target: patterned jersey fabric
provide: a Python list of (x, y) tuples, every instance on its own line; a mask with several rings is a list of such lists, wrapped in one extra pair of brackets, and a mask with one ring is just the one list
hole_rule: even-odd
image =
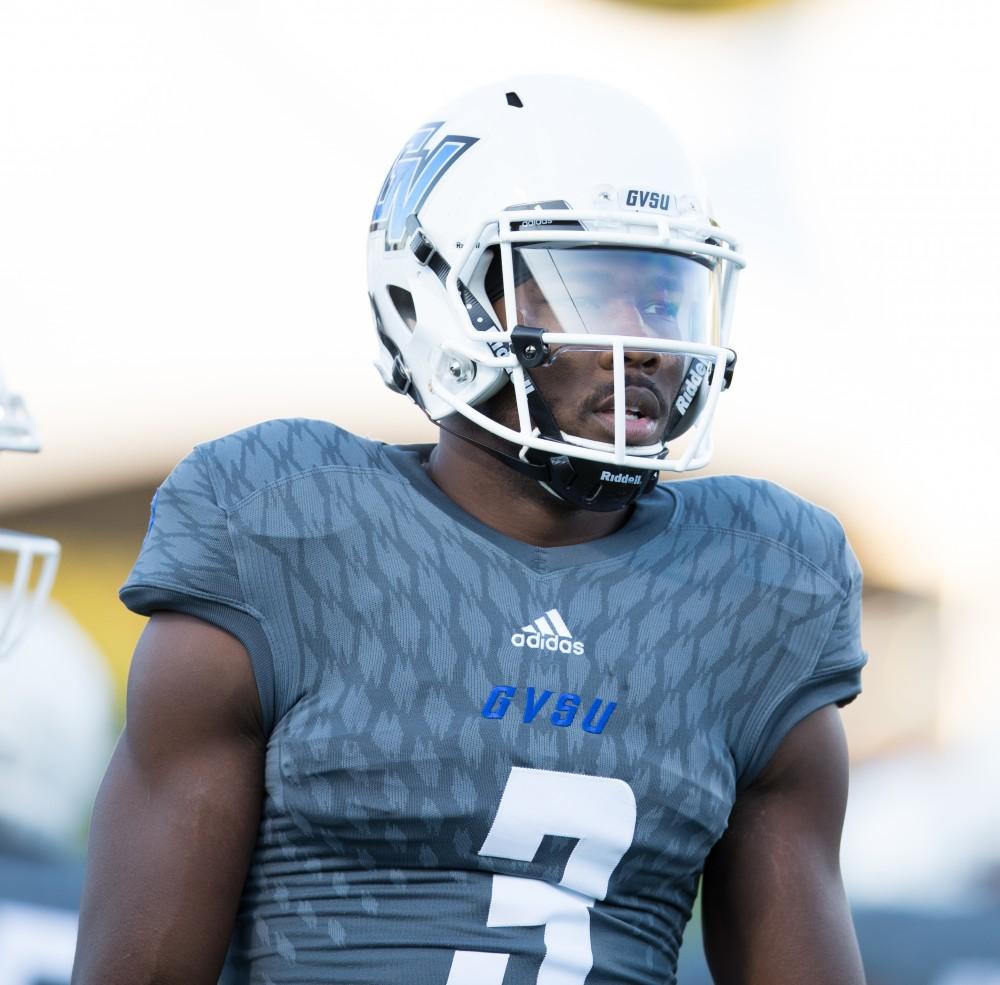
[(148, 535), (121, 597), (137, 613), (172, 610), (193, 614), (236, 634), (250, 653), (269, 736), (263, 813), (232, 947), (243, 982), (263, 985), (670, 985), (706, 855), (724, 831), (737, 792), (754, 779), (792, 726), (822, 705), (848, 703), (860, 690), (860, 570), (835, 517), (770, 483), (732, 476), (665, 483), (639, 502), (625, 527), (606, 538), (562, 548), (538, 548), (503, 536), (466, 514), (435, 486), (421, 465), (428, 448), (384, 446), (318, 421), (280, 419), (201, 445), (176, 467), (157, 493)]

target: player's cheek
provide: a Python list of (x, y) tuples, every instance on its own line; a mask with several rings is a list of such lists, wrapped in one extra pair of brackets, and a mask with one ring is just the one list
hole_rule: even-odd
[(665, 408), (669, 407), (677, 395), (683, 379), (684, 361), (682, 357), (666, 354), (661, 354), (660, 363), (653, 376), (651, 382), (656, 386), (662, 403)]

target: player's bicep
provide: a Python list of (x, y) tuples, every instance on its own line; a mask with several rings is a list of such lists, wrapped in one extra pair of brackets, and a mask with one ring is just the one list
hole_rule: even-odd
[(792, 729), (756, 782), (739, 796), (727, 830), (706, 860), (702, 890), (702, 914), (706, 954), (717, 985), (789, 985), (807, 980), (817, 985), (855, 985), (864, 981), (854, 931), (840, 873), (839, 851), (848, 787), (847, 746), (837, 709), (827, 706), (813, 713)]
[(101, 787), (94, 810), (74, 981), (75, 985), (156, 982), (214, 983), (222, 964), (258, 826), (262, 796), (264, 741), (259, 729), (259, 704), (248, 655), (236, 638), (197, 619), (173, 614), (154, 615), (136, 650), (129, 682), (126, 724)]

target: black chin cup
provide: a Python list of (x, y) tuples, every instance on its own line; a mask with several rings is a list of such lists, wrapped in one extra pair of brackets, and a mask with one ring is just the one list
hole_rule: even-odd
[(613, 512), (629, 506), (656, 486), (659, 476), (657, 471), (621, 466), (612, 466), (579, 458), (532, 449), (525, 455), (529, 462), (547, 471), (547, 475), (536, 474), (536, 478), (555, 495), (574, 507), (599, 512)]

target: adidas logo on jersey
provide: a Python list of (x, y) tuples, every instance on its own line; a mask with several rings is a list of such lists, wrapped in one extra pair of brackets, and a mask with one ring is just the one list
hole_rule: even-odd
[(557, 610), (552, 609), (511, 635), (511, 643), (515, 646), (571, 654), (582, 655), (584, 651), (584, 643), (574, 640), (571, 633)]

